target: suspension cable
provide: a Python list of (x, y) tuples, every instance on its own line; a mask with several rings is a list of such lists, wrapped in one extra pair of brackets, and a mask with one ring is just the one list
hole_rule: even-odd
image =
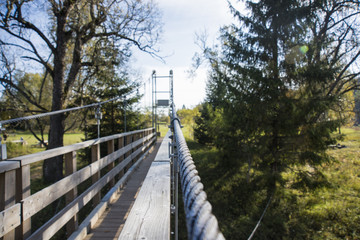
[(183, 194), (184, 209), (185, 211), (188, 235), (188, 239), (195, 239), (199, 240), (206, 239), (223, 240), (225, 239), (219, 228), (217, 219), (213, 214), (211, 205), (208, 200), (199, 176), (184, 137), (181, 130), (181, 125), (176, 113), (174, 104), (172, 102), (172, 114), (171, 127), (174, 133), (173, 140), (176, 147), (177, 155), (177, 167), (179, 171), (181, 186)]
[(274, 193), (273, 192), (269, 199), (265, 208), (262, 214), (255, 227), (248, 239), (249, 240), (251, 240), (258, 228), (259, 227), (262, 220), (265, 215), (266, 212), (270, 204)]
[(78, 110), (87, 108), (100, 106), (103, 104), (123, 98), (128, 95), (132, 94), (134, 91), (134, 90), (123, 96), (121, 96), (110, 99), (102, 102), (90, 104), (88, 105), (82, 106), (66, 109), (55, 111), (39, 114), (28, 116), (17, 118), (13, 119), (5, 120), (0, 121), (0, 126), (3, 125), (18, 122), (25, 121), (33, 119), (41, 118), (43, 117), (55, 115)]

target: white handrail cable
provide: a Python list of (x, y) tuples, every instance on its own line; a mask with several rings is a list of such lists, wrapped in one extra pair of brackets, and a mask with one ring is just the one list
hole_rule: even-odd
[(173, 140), (176, 147), (176, 153), (177, 163), (175, 167), (179, 170), (180, 179), (183, 196), (185, 214), (186, 216), (186, 222), (188, 234), (188, 239), (195, 240), (204, 240), (206, 239), (221, 240), (225, 239), (219, 228), (217, 219), (213, 214), (211, 205), (208, 200), (199, 176), (184, 137), (182, 133), (180, 121), (176, 114), (174, 105), (172, 102), (172, 112), (171, 127), (174, 134), (173, 136)]
[[(44, 113), (28, 116), (17, 118), (13, 119), (5, 120), (0, 121), (0, 126), (7, 124), (35, 119), (44, 117), (54, 115), (65, 113), (67, 112), (79, 110), (87, 108), (100, 106), (106, 103), (120, 99), (125, 97), (124, 95), (122, 96), (116, 97), (102, 102), (90, 104), (88, 105), (82, 106), (66, 109), (55, 111)], [(131, 93), (125, 94), (128, 95), (134, 92), (134, 91), (129, 92)]]

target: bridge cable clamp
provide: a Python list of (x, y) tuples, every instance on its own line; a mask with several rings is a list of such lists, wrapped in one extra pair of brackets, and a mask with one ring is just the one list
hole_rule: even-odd
[(175, 214), (176, 210), (176, 206), (172, 204), (170, 208), (171, 212), (171, 214)]
[(173, 118), (171, 121), (171, 125), (169, 126), (172, 126), (172, 129), (174, 124), (173, 123), (176, 119), (178, 121), (181, 128), (185, 127), (182, 125), (181, 126), (181, 122), (179, 118), (177, 117)]
[(169, 142), (168, 144), (168, 148), (169, 158), (177, 157), (177, 153), (175, 152), (176, 153), (171, 153), (171, 147), (175, 147), (177, 145), (174, 143)]

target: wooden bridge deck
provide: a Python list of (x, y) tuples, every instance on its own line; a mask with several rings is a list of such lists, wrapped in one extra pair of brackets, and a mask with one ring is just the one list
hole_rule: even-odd
[[(85, 239), (89, 240), (90, 239), (94, 240), (99, 239), (103, 240), (112, 239), (118, 239), (126, 221), (138, 195), (145, 178), (158, 152), (162, 142), (163, 138), (158, 138), (157, 142), (154, 148), (146, 158), (142, 161), (137, 170), (133, 173), (129, 179), (126, 184), (111, 204), (101, 216)], [(163, 152), (163, 150), (159, 152)]]

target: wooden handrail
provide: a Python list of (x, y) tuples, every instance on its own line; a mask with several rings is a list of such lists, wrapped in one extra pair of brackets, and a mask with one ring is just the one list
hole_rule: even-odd
[[(151, 128), (126, 133), (118, 134), (54, 149), (49, 150), (42, 152), (14, 158), (0, 162), (0, 237), (20, 239), (48, 239), (52, 236), (67, 223), (68, 236), (77, 229), (77, 214), (83, 206), (96, 196), (100, 197), (100, 193), (102, 188), (109, 183), (113, 186), (115, 176), (123, 176), (126, 169), (131, 167), (132, 164), (152, 146), (156, 138), (155, 130)], [(30, 193), (30, 164), (60, 155), (65, 155), (66, 173), (66, 177), (43, 189), (32, 195)], [(66, 195), (66, 206), (52, 218), (35, 232), (31, 236), (31, 217), (38, 212), (56, 200)], [(108, 156), (93, 158), (94, 162), (79, 170), (76, 170), (76, 151), (85, 148), (90, 147), (99, 149), (100, 143), (107, 143), (108, 147)], [(77, 197), (77, 186), (94, 175), (99, 176), (87, 190)], [(100, 171), (108, 166), (108, 171), (104, 176), (100, 176)], [(118, 140), (118, 149), (114, 151), (115, 140)], [(122, 141), (126, 138), (128, 139), (127, 144)], [(122, 156), (126, 156), (125, 160)]]
[[(122, 148), (111, 154), (106, 156), (91, 164), (68, 176), (32, 195), (23, 200), (24, 215), (23, 216), (24, 220), (29, 218), (65, 194), (71, 189), (77, 186), (108, 165), (113, 162), (121, 155), (129, 151), (135, 147), (148, 140), (148, 137), (144, 137), (144, 138), (137, 141)], [(141, 152), (137, 151), (136, 153), (138, 154)], [(130, 160), (132, 160), (132, 156)]]
[(47, 159), (51, 158), (71, 152), (79, 150), (90, 146), (95, 145), (123, 137), (136, 134), (145, 131), (150, 130), (153, 128), (149, 128), (147, 129), (134, 131), (126, 133), (117, 134), (100, 138), (101, 139), (95, 139), (62, 147), (57, 148), (48, 150), (41, 152), (13, 158), (11, 159), (6, 160), (8, 161), (20, 161), (22, 166), (26, 165)]
[[(58, 213), (49, 221), (40, 228), (33, 234), (27, 240), (38, 239), (48, 239), (52, 237), (61, 227), (65, 225), (66, 222), (70, 220), (73, 215), (74, 215), (84, 206), (108, 183), (137, 155), (147, 148), (144, 147), (131, 155), (105, 175), (78, 197)], [(148, 146), (152, 145), (149, 142)]]
[(13, 170), (20, 168), (20, 163), (18, 162), (12, 162), (4, 161), (0, 161), (0, 173), (2, 173)]

